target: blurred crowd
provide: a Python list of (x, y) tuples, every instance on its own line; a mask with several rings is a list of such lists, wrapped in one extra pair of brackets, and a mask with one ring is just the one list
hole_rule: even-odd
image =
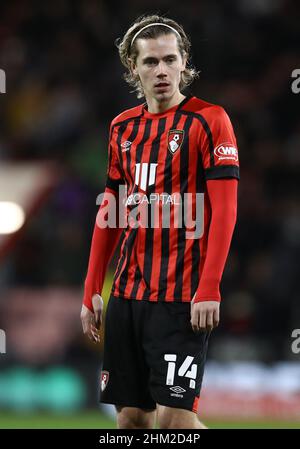
[(210, 357), (220, 360), (237, 359), (272, 361), (295, 358), (290, 348), (292, 330), (300, 327), (299, 272), (298, 258), (300, 242), (300, 206), (299, 202), (300, 134), (299, 95), (291, 91), (292, 71), (300, 67), (299, 52), (300, 33), (299, 22), (300, 9), (296, 2), (285, 0), (243, 0), (227, 1), (207, 0), (179, 2), (136, 0), (124, 4), (114, 1), (95, 0), (81, 1), (64, 0), (47, 2), (12, 0), (1, 5), (0, 24), (0, 68), (5, 70), (7, 79), (7, 93), (0, 96), (0, 161), (49, 160), (57, 162), (63, 175), (43, 206), (27, 225), (21, 240), (1, 268), (5, 272), (4, 281), (7, 287), (29, 287), (68, 286), (81, 290), (86, 272), (92, 232), (96, 211), (96, 196), (103, 191), (106, 173), (108, 128), (112, 118), (122, 111), (140, 103), (122, 78), (123, 70), (113, 41), (125, 33), (132, 22), (141, 14), (159, 12), (180, 22), (192, 40), (192, 62), (200, 72), (200, 77), (187, 91), (209, 102), (221, 104), (231, 117), (239, 144), (241, 171), (238, 220), (222, 285), (221, 325), (211, 339)]

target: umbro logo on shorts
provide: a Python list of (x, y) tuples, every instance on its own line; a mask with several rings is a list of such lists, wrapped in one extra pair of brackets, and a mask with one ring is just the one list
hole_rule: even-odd
[(187, 391), (183, 388), (179, 386), (173, 386), (175, 387), (170, 387), (170, 391), (171, 390), (175, 393), (171, 393), (170, 395), (176, 397), (183, 398), (183, 394), (181, 394)]
[(181, 393), (186, 392), (186, 390), (179, 386), (173, 386), (175, 387), (171, 387), (170, 390), (174, 391), (176, 393)]

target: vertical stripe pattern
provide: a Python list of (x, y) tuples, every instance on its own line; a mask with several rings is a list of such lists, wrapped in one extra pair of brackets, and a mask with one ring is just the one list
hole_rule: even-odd
[[(206, 209), (204, 236), (200, 239), (186, 239), (186, 229), (184, 204), (176, 209), (174, 202), (178, 194), (184, 203), (185, 193), (193, 194), (205, 192), (204, 168), (202, 164), (202, 157), (198, 142), (202, 141), (199, 136), (204, 136), (208, 146), (210, 167), (214, 166), (214, 152), (213, 134), (206, 119), (199, 113), (188, 110), (189, 96), (179, 106), (164, 114), (145, 114), (143, 111), (137, 116), (127, 118), (114, 125), (111, 136), (109, 160), (111, 161), (112, 151), (116, 152), (120, 165), (118, 169), (127, 185), (127, 192), (131, 198), (136, 196), (141, 200), (145, 201), (146, 215), (148, 219), (148, 227), (139, 227), (133, 228), (128, 224), (122, 235), (123, 240), (114, 279), (112, 292), (115, 296), (146, 301), (186, 302), (190, 301), (199, 284), (203, 262), (202, 253), (205, 255), (210, 216), (209, 208)], [(163, 205), (166, 197), (170, 205), (170, 227), (162, 227), (164, 210)], [(168, 146), (176, 133), (178, 129), (179, 148), (172, 152)], [(153, 222), (153, 204), (157, 206), (158, 218), (158, 227), (150, 227)], [(182, 227), (175, 226), (175, 214), (179, 211)], [(136, 211), (137, 204), (133, 202), (127, 208), (127, 214)]]

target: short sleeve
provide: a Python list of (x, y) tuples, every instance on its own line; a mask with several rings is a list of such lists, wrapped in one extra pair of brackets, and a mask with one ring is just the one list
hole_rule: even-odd
[(219, 106), (214, 106), (207, 117), (203, 117), (202, 124), (202, 130), (199, 144), (202, 157), (203, 166), (206, 179), (233, 178), (239, 179), (239, 164), (237, 143), (233, 128), (229, 117), (223, 108)]
[(124, 184), (122, 173), (122, 169), (121, 169), (119, 160), (118, 153), (117, 143), (115, 139), (114, 127), (111, 125), (110, 132), (108, 151), (108, 157), (107, 176), (106, 187), (107, 187), (117, 192), (120, 184)]

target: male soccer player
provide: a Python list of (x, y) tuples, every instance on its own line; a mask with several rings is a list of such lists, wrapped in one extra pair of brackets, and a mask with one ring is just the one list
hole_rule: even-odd
[[(206, 428), (197, 417), (198, 404), (210, 331), (219, 324), (220, 284), (236, 220), (237, 200), (237, 185), (239, 177), (238, 156), (235, 137), (230, 120), (223, 108), (190, 95), (185, 96), (182, 91), (198, 74), (189, 64), (190, 42), (182, 27), (173, 20), (157, 15), (138, 18), (117, 44), (121, 60), (128, 71), (125, 78), (136, 90), (138, 98), (145, 97), (146, 102), (123, 112), (112, 120), (110, 129), (108, 170), (106, 187), (99, 213), (104, 209), (108, 213), (116, 201), (110, 201), (110, 194), (120, 203), (118, 195), (120, 186), (125, 185), (127, 190), (126, 211), (128, 222), (126, 227), (100, 227), (95, 223), (81, 315), (84, 333), (95, 342), (99, 341), (99, 330), (102, 320), (102, 303), (101, 292), (107, 266), (121, 236), (122, 244), (106, 314), (103, 365), (101, 375), (101, 401), (116, 405), (118, 428), (152, 428), (156, 416), (160, 428)], [(129, 216), (137, 205), (141, 208), (136, 216), (149, 218), (148, 225), (131, 226)], [(182, 219), (187, 202), (192, 208), (193, 227)], [(156, 213), (155, 221), (149, 220), (154, 209)], [(161, 218), (168, 205), (170, 214)]]

